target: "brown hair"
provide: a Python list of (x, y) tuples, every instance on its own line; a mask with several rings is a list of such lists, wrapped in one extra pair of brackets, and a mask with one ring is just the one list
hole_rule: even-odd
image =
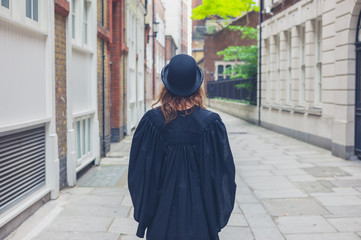
[[(162, 111), (165, 120), (165, 124), (166, 124), (175, 119), (178, 114), (177, 110), (186, 110), (187, 106), (192, 105), (191, 111), (186, 111), (184, 116), (189, 115), (194, 112), (194, 106), (199, 106), (197, 107), (206, 108), (203, 104), (203, 100), (204, 92), (201, 86), (196, 92), (189, 96), (184, 97), (175, 95), (166, 89), (168, 88), (163, 85), (157, 101), (153, 105), (152, 103), (152, 108), (155, 109), (160, 107)], [(161, 106), (153, 107), (159, 103), (161, 103)]]

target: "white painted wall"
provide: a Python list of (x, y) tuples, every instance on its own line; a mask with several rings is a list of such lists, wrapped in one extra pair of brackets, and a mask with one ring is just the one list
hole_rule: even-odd
[(13, 207), (11, 211), (6, 211), (0, 215), (0, 227), (1, 227), (48, 193), (51, 192), (51, 198), (57, 198), (59, 191), (59, 171), (58, 148), (57, 136), (55, 126), (55, 79), (54, 46), (54, 1), (39, 1), (39, 13), (37, 22), (27, 18), (25, 15), (25, 1), (11, 1), (9, 9), (0, 6), (0, 101), (0, 135), (6, 135), (11, 131), (21, 131), (26, 128), (45, 124), (45, 132), (46, 150), (45, 148), (46, 186), (40, 189), (28, 196)]

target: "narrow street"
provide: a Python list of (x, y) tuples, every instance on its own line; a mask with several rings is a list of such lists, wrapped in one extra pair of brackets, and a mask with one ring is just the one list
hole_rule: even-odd
[[(227, 226), (220, 234), (221, 240), (239, 240), (243, 239), (272, 240), (284, 239), (293, 240), (325, 239), (330, 240), (352, 240), (361, 239), (361, 161), (349, 161), (332, 156), (329, 151), (262, 128), (226, 114), (220, 113), (227, 128), (236, 166), (237, 195), (233, 214)], [(77, 187), (62, 190), (58, 199), (47, 203), (10, 235), (5, 240), (76, 240), (94, 239), (99, 240), (131, 240), (140, 239), (135, 236), (137, 224), (133, 219), (132, 205), (127, 186), (127, 166), (131, 137), (127, 137), (118, 144), (113, 144), (106, 158), (102, 159), (100, 166), (92, 168), (78, 180)]]

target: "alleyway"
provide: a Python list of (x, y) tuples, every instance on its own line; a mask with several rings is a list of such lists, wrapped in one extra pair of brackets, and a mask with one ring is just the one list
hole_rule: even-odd
[[(348, 240), (361, 239), (361, 161), (348, 161), (331, 156), (330, 152), (259, 127), (248, 123), (226, 114), (220, 114), (226, 124), (237, 169), (237, 196), (233, 214), (228, 225), (220, 234), (221, 240), (258, 239), (276, 240), (280, 239), (299, 240), (321, 239), (334, 240)], [(127, 163), (131, 137), (127, 137), (119, 144), (113, 145), (111, 153), (101, 162), (101, 166), (91, 168), (78, 182), (78, 187), (66, 189), (61, 192), (59, 199), (47, 203), (6, 239), (8, 240), (22, 239), (51, 240), (79, 239), (116, 240), (133, 240), (138, 239), (135, 235), (137, 224), (132, 218), (133, 213), (126, 182)]]

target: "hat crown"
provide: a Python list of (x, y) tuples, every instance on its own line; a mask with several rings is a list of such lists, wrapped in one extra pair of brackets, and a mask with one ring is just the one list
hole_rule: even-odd
[(195, 61), (191, 56), (184, 54), (180, 54), (175, 56), (171, 59), (169, 63), (169, 67), (168, 80), (171, 85), (179, 89), (185, 90), (190, 88), (193, 86), (196, 81), (197, 73), (197, 65)]

